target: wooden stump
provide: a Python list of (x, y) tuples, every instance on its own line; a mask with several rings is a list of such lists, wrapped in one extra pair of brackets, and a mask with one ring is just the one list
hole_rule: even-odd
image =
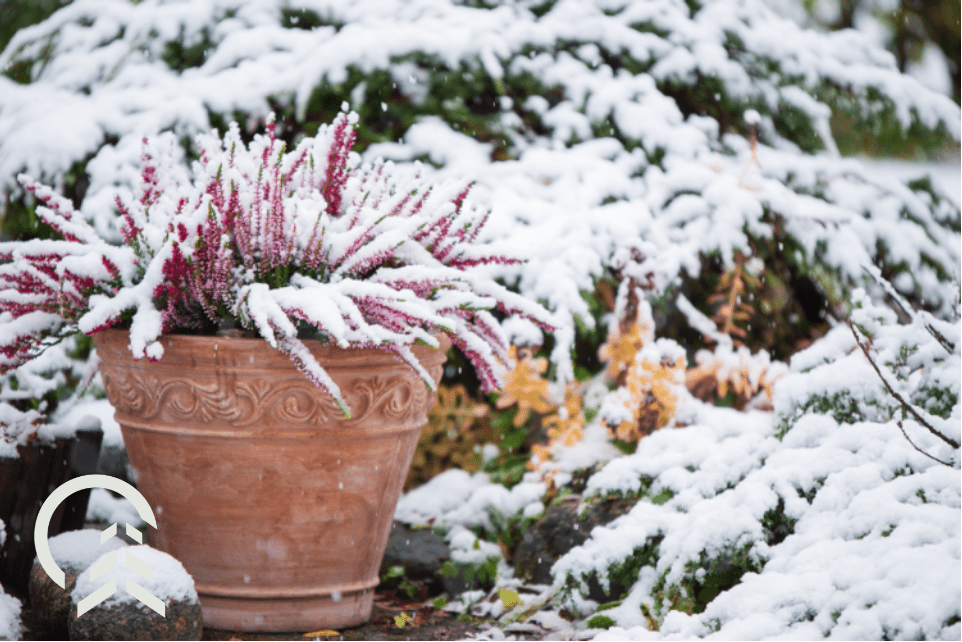
[[(34, 442), (18, 448), (19, 457), (15, 459), (0, 459), (0, 518), (6, 526), (6, 540), (0, 552), (0, 581), (6, 589), (21, 596), (26, 596), (32, 562), (35, 557), (34, 532), (37, 516), (44, 501), (55, 489), (71, 479), (96, 472), (103, 434), (99, 428), (95, 430), (78, 430), (72, 439), (58, 439), (51, 443)], [(83, 529), (90, 491), (86, 490), (73, 493), (54, 512), (48, 531), (48, 538), (69, 530)]]

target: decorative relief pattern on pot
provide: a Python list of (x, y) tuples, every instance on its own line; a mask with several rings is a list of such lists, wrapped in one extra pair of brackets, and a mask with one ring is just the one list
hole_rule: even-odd
[[(423, 421), (431, 396), (424, 383), (412, 374), (359, 378), (342, 383), (345, 395), (354, 413), (350, 419), (344, 418), (329, 397), (301, 378), (284, 378), (273, 385), (265, 381), (238, 381), (232, 376), (219, 377), (215, 383), (200, 383), (181, 380), (163, 380), (155, 376), (113, 370), (101, 366), (107, 397), (118, 412), (147, 420), (157, 417), (174, 422), (190, 419), (207, 422), (224, 421), (235, 427), (246, 427), (261, 421), (275, 420), (286, 425), (305, 425), (316, 426), (334, 422), (349, 426), (371, 419), (382, 417), (401, 424)], [(432, 369), (431, 375), (440, 377), (440, 366)]]

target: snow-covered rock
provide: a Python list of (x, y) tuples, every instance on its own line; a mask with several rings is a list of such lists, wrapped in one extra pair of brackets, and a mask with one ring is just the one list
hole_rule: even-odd
[(135, 635), (140, 639), (156, 640), (173, 639), (200, 640), (203, 621), (198, 597), (192, 578), (178, 561), (169, 555), (142, 544), (103, 554), (79, 577), (70, 597), (76, 606), (96, 591), (109, 584), (115, 587), (114, 593), (78, 617), (75, 609), (72, 614), (69, 625), (70, 640), (130, 639)]

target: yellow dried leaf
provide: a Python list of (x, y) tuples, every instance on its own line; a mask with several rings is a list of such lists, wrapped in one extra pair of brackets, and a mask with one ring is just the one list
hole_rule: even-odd
[(421, 431), (409, 475), (405, 485), (405, 491), (422, 484), (437, 474), (456, 466), (472, 473), (480, 470), (482, 463), (478, 452), (484, 444), (497, 442), (497, 430), (488, 422), (483, 420), (489, 409), (486, 403), (474, 400), (462, 384), (451, 387), (439, 386), (436, 404), (428, 414), (428, 425)]
[(502, 409), (516, 404), (518, 408), (513, 421), (514, 427), (521, 427), (526, 422), (531, 411), (542, 413), (550, 412), (555, 406), (550, 401), (548, 381), (539, 376), (546, 371), (548, 363), (545, 358), (518, 357), (516, 346), (510, 346), (509, 355), (516, 364), (513, 370), (508, 373), (505, 379), (505, 384), (501, 395), (496, 402), (496, 406)]
[(623, 334), (617, 328), (611, 331), (606, 342), (599, 350), (599, 358), (607, 364), (606, 375), (610, 380), (614, 380), (631, 365), (637, 352), (642, 348), (644, 344), (654, 338), (651, 324), (635, 322), (630, 327), (628, 331)]
[(517, 606), (522, 605), (522, 603), (517, 592), (505, 588), (499, 589), (499, 596), (505, 608), (509, 610)]

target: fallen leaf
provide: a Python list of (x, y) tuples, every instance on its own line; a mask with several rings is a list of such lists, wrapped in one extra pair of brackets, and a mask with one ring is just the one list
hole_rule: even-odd
[(510, 609), (514, 607), (522, 604), (517, 592), (512, 591), (508, 589), (503, 588), (499, 590), (499, 595), (506, 609)]
[(431, 606), (424, 606), (418, 610), (415, 614), (413, 621), (412, 626), (419, 627), (426, 623), (430, 616), (433, 610)]
[(340, 636), (339, 631), (328, 629), (324, 630), (320, 630), (306, 633), (301, 636), (307, 638), (320, 637)]
[(394, 616), (395, 625), (399, 628), (403, 628), (408, 623), (414, 621), (409, 615), (405, 613), (401, 613), (401, 614)]

